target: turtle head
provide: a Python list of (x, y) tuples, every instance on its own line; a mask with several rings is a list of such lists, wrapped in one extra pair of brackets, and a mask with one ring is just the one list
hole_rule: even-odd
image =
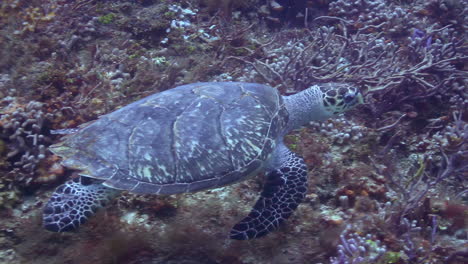
[(328, 83), (319, 85), (322, 95), (323, 105), (326, 111), (333, 115), (336, 115), (343, 112), (347, 111), (353, 108), (358, 105), (363, 103), (363, 97), (359, 89), (349, 84), (341, 83)]

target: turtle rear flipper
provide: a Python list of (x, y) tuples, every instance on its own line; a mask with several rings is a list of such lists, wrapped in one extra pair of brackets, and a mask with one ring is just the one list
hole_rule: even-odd
[(233, 227), (230, 234), (230, 238), (240, 240), (246, 240), (261, 237), (278, 228), (281, 223), (288, 218), (302, 201), (305, 196), (307, 189), (307, 168), (302, 158), (296, 154), (288, 150), (282, 158), (285, 162), (277, 169), (272, 171), (267, 175), (263, 190), (260, 197), (247, 217), (242, 220)]
[(118, 193), (118, 191), (104, 186), (100, 183), (95, 183), (85, 184), (82, 177), (73, 179), (58, 187), (48, 202), (43, 211), (43, 224), (45, 229), (55, 232), (63, 232), (72, 231), (78, 228), (80, 224), (85, 223), (89, 217), (93, 215), (99, 208), (104, 206), (110, 199)]

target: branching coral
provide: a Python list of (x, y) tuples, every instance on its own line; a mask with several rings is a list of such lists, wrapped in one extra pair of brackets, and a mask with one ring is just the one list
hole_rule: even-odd
[(381, 245), (381, 242), (372, 237), (370, 234), (364, 237), (359, 235), (356, 233), (349, 232), (345, 230), (341, 236), (340, 234), (340, 245), (338, 245), (338, 256), (330, 259), (330, 264), (348, 264), (371, 263), (381, 263), (379, 262), (387, 251), (385, 245)]
[(4, 98), (1, 103), (9, 103), (9, 107), (3, 109), (0, 115), (1, 139), (7, 147), (6, 160), (9, 161), (13, 169), (7, 176), (13, 184), (27, 186), (36, 178), (36, 170), (39, 165), (46, 157), (46, 148), (51, 141), (47, 134), (47, 122), (52, 116), (44, 112), (42, 108), (43, 104), (35, 101), (30, 102), (25, 106), (21, 105), (13, 98)]
[[(314, 21), (327, 21), (338, 22), (338, 26), (325, 26), (317, 27), (302, 38), (300, 34), (292, 40), (286, 36), (279, 35), (274, 40), (263, 47), (267, 59), (263, 60), (255, 58), (232, 58), (246, 62), (266, 81), (271, 84), (280, 86), (283, 90), (288, 87), (294, 91), (305, 89), (313, 83), (342, 80), (362, 82), (365, 77), (370, 78), (371, 70), (386, 59), (391, 60), (398, 46), (385, 40), (381, 34), (365, 34), (367, 28), (360, 29), (357, 33), (350, 35), (348, 29), (350, 22), (340, 18), (330, 17), (318, 17)], [(289, 39), (285, 44), (284, 39)]]
[(382, 28), (386, 34), (400, 34), (406, 31), (416, 23), (416, 21), (412, 20), (407, 8), (397, 6), (393, 3), (389, 3), (385, 1), (379, 0), (364, 1), (362, 0), (338, 0), (330, 3), (330, 14), (342, 18), (349, 20), (352, 20), (353, 26), (358, 29), (365, 28)]
[(419, 164), (416, 171), (411, 172), (407, 175), (400, 174), (397, 169), (390, 167), (395, 166), (388, 161), (388, 156), (381, 160), (387, 159), (386, 166), (378, 166), (376, 167), (380, 174), (385, 176), (389, 184), (389, 188), (393, 189), (397, 195), (402, 196), (397, 199), (403, 202), (401, 204), (402, 208), (400, 214), (400, 223), (413, 210), (420, 205), (423, 200), (437, 185), (451, 177), (460, 180), (463, 188), (464, 181), (462, 175), (468, 171), (468, 166), (466, 163), (468, 156), (467, 141), (468, 143), (468, 124), (461, 119), (462, 114), (453, 114), (454, 121), (453, 126), (449, 126), (443, 137), (436, 137), (442, 139), (441, 150), (442, 160), (434, 159), (428, 156), (419, 158)]
[[(432, 253), (438, 242), (436, 236), (438, 228), (438, 218), (446, 217), (445, 213), (431, 208), (431, 200), (441, 199), (447, 201), (450, 197), (446, 197), (439, 192), (451, 189), (452, 197), (463, 195), (467, 190), (465, 175), (468, 169), (466, 164), (467, 156), (467, 142), (468, 126), (464, 120), (462, 113), (453, 113), (453, 120), (449, 125), (435, 134), (430, 144), (440, 147), (438, 152), (422, 154), (413, 153), (407, 159), (398, 158), (395, 150), (396, 140), (390, 139), (387, 145), (376, 160), (371, 159), (374, 164), (376, 172), (384, 177), (386, 185), (390, 191), (386, 194), (390, 201), (380, 208), (378, 217), (365, 217), (361, 221), (366, 224), (359, 224), (355, 226), (356, 230), (366, 231), (370, 225), (388, 236), (387, 242), (394, 250), (398, 250), (408, 263), (419, 262), (436, 263), (438, 257)], [(457, 232), (457, 225), (453, 224), (452, 234)], [(449, 248), (450, 252), (456, 252), (457, 248)], [(462, 205), (459, 210), (466, 210)]]
[(341, 81), (355, 82), (368, 87), (368, 99), (377, 114), (385, 112), (405, 102), (420, 100), (438, 94), (443, 94), (454, 87), (462, 85), (465, 72), (459, 69), (459, 64), (467, 60), (466, 49), (463, 45), (463, 40), (457, 40), (450, 29), (446, 27), (427, 31), (427, 36), (438, 36), (437, 40), (428, 47), (420, 45), (422, 38), (410, 38), (402, 45), (386, 37), (381, 33), (365, 33), (369, 31), (382, 30), (384, 25), (368, 25), (359, 29), (354, 34), (350, 31), (352, 26), (351, 22), (340, 18), (330, 17), (319, 17), (314, 20), (339, 21), (337, 26), (324, 26), (316, 28), (305, 37), (286, 42), (274, 41), (263, 47), (266, 54), (266, 59), (258, 59), (254, 57), (229, 57), (249, 64), (257, 73), (249, 78), (261, 77), (265, 81), (284, 90), (288, 87), (289, 91), (302, 90), (316, 82)]

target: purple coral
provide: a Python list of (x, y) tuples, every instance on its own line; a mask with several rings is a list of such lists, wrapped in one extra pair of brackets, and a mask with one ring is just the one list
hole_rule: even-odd
[(330, 264), (357, 264), (366, 262), (367, 263), (373, 263), (377, 261), (386, 251), (386, 246), (380, 246), (380, 241), (374, 240), (370, 234), (365, 237), (362, 237), (356, 233), (351, 233), (346, 239), (346, 231), (340, 235), (340, 245), (337, 246), (338, 252), (338, 257), (330, 257)]

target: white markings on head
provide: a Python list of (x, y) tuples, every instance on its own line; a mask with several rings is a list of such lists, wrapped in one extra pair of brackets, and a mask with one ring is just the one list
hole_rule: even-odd
[(143, 157), (144, 157), (144, 159), (148, 161), (152, 161), (152, 158), (150, 154), (149, 153), (145, 153)]
[(151, 171), (152, 167), (146, 166), (140, 168), (140, 174), (143, 178), (144, 177), (148, 179), (148, 182), (151, 182), (152, 180), (152, 175)]

